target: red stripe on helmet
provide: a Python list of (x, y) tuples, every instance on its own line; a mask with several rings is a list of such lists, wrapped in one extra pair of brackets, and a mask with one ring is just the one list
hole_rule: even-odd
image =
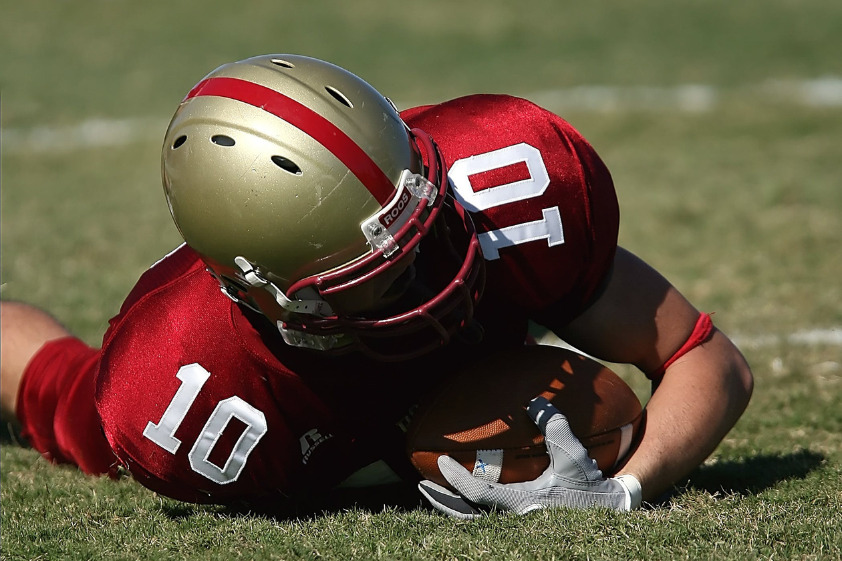
[(394, 195), (395, 187), (385, 174), (361, 147), (331, 122), (304, 105), (270, 88), (248, 81), (227, 77), (217, 77), (204, 80), (195, 86), (187, 95), (184, 100), (201, 96), (215, 96), (237, 100), (264, 110), (278, 117), (306, 133), (335, 155), (363, 184), (383, 207)]

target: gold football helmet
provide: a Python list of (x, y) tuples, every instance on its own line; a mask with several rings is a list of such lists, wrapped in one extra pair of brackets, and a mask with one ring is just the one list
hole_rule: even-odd
[[(393, 104), (360, 78), (332, 64), (303, 56), (267, 55), (221, 66), (198, 83), (181, 103), (167, 130), (162, 155), (163, 183), (171, 214), (185, 242), (200, 255), (228, 297), (257, 311), (276, 324), (288, 345), (340, 352), (357, 349), (382, 359), (418, 356), (447, 342), (451, 335), (470, 320), (484, 283), (484, 267), (472, 221), (449, 193), (445, 167), (431, 138), (421, 130), (408, 130)], [(422, 275), (419, 267), (412, 261), (427, 261)]]

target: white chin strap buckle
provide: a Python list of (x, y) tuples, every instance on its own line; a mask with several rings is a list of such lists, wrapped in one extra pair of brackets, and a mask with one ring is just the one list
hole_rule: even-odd
[(243, 278), (250, 286), (264, 289), (270, 293), (278, 304), (285, 310), (290, 312), (321, 317), (326, 317), (333, 316), (334, 314), (329, 304), (323, 300), (293, 300), (289, 298), (273, 283), (269, 281), (259, 274), (248, 260), (241, 256), (237, 256), (234, 260), (235, 263), (240, 270)]
[(339, 347), (343, 344), (341, 335), (318, 335), (310, 334), (300, 331), (286, 328), (282, 321), (278, 321), (276, 325), (285, 343), (291, 346), (321, 351), (330, 350)]

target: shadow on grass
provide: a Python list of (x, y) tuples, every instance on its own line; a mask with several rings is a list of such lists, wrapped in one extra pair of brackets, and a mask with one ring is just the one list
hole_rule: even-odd
[(376, 514), (388, 509), (392, 512), (407, 512), (426, 506), (415, 483), (405, 482), (366, 488), (337, 489), (319, 496), (311, 496), (283, 501), (270, 505), (257, 506), (252, 504), (233, 505), (204, 505), (165, 500), (161, 504), (161, 510), (168, 517), (174, 520), (182, 520), (190, 518), (199, 512), (211, 511), (223, 516), (237, 517), (244, 516), (256, 516), (275, 520), (280, 522), (309, 520), (353, 510)]
[(26, 441), (20, 434), (20, 429), (16, 422), (10, 421), (4, 418), (0, 418), (0, 444), (5, 445), (14, 445), (22, 447), (28, 447), (28, 443)]
[(756, 494), (774, 486), (781, 481), (795, 479), (802, 479), (819, 467), (826, 458), (821, 453), (803, 449), (787, 454), (765, 454), (735, 461), (722, 461), (709, 465), (701, 466), (690, 475), (689, 487), (706, 491), (710, 493), (723, 493), (746, 495)]
[(247, 514), (264, 516), (278, 520), (298, 520), (312, 518), (327, 514), (336, 513), (353, 509), (373, 513), (381, 512), (385, 509), (401, 512), (414, 510), (425, 505), (415, 483), (406, 482), (366, 488), (338, 489), (322, 496), (291, 500), (272, 508), (256, 509), (249, 507), (241, 508), (231, 507), (225, 510), (232, 515)]

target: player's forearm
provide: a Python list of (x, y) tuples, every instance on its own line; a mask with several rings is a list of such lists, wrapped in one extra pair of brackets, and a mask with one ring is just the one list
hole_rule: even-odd
[(717, 331), (707, 343), (691, 351), (668, 369), (662, 382), (647, 405), (647, 423), (643, 439), (620, 473), (631, 473), (641, 481), (644, 501), (654, 499), (704, 461), (712, 452), (736, 422), (748, 404), (752, 389), (752, 378), (750, 370), (742, 356), (726, 337)]
[(30, 360), (46, 341), (70, 335), (59, 323), (45, 312), (21, 302), (3, 301), (0, 305), (0, 382), (0, 405), (3, 421), (15, 421), (17, 396), (25, 368)]

